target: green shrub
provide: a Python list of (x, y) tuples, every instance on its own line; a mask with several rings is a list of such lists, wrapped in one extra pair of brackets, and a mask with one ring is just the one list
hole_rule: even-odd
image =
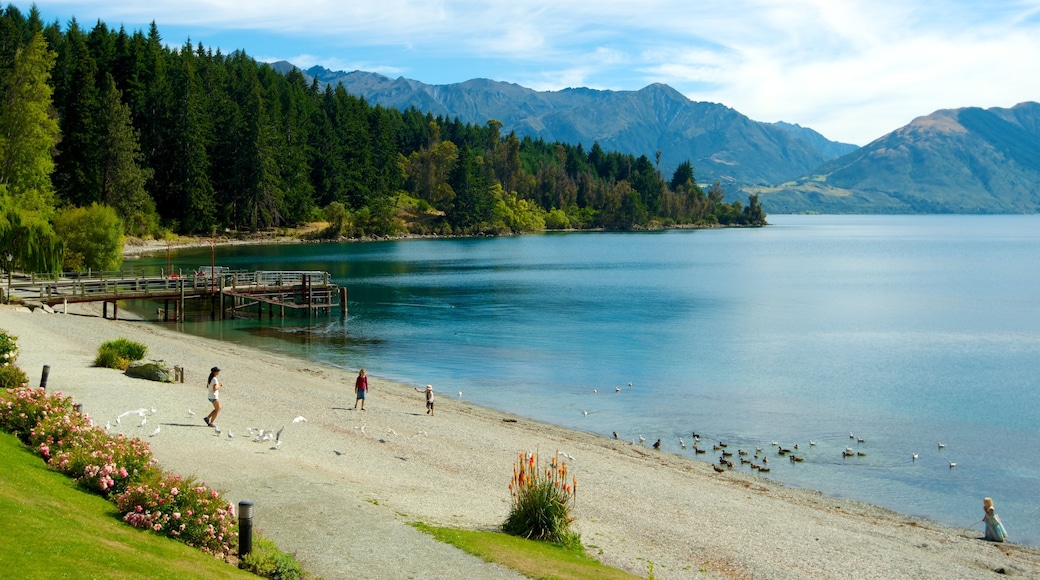
[(0, 389), (4, 389), (15, 388), (27, 385), (29, 380), (26, 374), (18, 367), (12, 364), (7, 364), (0, 367)]
[(130, 360), (122, 356), (116, 351), (110, 348), (101, 347), (94, 361), (94, 365), (98, 367), (109, 368), (121, 370), (125, 370), (129, 366)]
[(293, 555), (278, 550), (272, 541), (254, 535), (252, 551), (239, 560), (239, 568), (250, 572), (259, 576), (279, 580), (291, 580), (303, 578), (302, 567)]
[(143, 359), (148, 349), (145, 345), (123, 338), (119, 338), (101, 344), (94, 362), (94, 366), (123, 370), (127, 368), (130, 362)]
[(581, 543), (579, 535), (571, 531), (572, 518), (569, 513), (576, 496), (576, 478), (571, 478), (569, 482), (566, 462), (559, 462), (555, 454), (544, 468), (540, 465), (536, 453), (527, 452), (519, 454), (518, 462), (514, 464), (513, 479), (509, 486), (512, 496), (512, 507), (502, 529), (506, 533), (530, 539), (552, 542), (574, 548)]

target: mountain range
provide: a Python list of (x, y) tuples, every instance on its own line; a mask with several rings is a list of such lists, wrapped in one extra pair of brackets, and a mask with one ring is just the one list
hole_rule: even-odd
[[(699, 183), (723, 182), (730, 199), (757, 192), (766, 211), (773, 213), (1040, 213), (1040, 104), (1029, 102), (1010, 108), (942, 110), (923, 116), (863, 147), (829, 140), (814, 130), (794, 124), (758, 122), (722, 104), (692, 101), (666, 84), (652, 84), (634, 92), (571, 88), (558, 91), (536, 91), (516, 84), (480, 79), (445, 85), (431, 85), (402, 77), (395, 79), (365, 71), (340, 72), (314, 66), (303, 73), (323, 84), (342, 84), (347, 91), (364, 97), (368, 102), (401, 109), (410, 107), (480, 125), (493, 118), (503, 123), (502, 132), (582, 145), (587, 149), (596, 141), (605, 149), (646, 156), (653, 160), (660, 151), (660, 168), (666, 179), (680, 162), (691, 161)], [(270, 64), (283, 73), (293, 68), (291, 62)]]

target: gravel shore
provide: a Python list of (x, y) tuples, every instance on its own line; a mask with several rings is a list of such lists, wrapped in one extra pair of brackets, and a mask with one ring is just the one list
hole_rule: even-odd
[[(507, 515), (513, 461), (521, 450), (566, 454), (579, 488), (574, 523), (590, 553), (605, 563), (646, 578), (650, 562), (656, 578), (991, 578), (996, 571), (1018, 578), (1040, 578), (1040, 551), (1022, 545), (985, 543), (980, 529), (954, 529), (868, 505), (783, 486), (762, 477), (737, 472), (716, 473), (709, 464), (472, 405), (436, 385), (436, 416), (425, 415), (425, 397), (410, 386), (380, 380), (378, 369), (369, 369), (370, 392), (366, 411), (353, 410), (355, 370), (321, 366), (236, 345), (180, 334), (171, 328), (143, 322), (105, 320), (89, 307), (76, 306), (74, 314), (50, 314), (2, 305), (0, 327), (19, 337), (19, 363), (36, 386), (43, 365), (51, 365), (47, 388), (71, 395), (97, 423), (148, 441), (164, 469), (202, 479), (233, 501), (254, 501), (254, 525), (283, 549), (295, 553), (310, 571), (324, 578), (520, 578), (518, 574), (434, 541), (408, 525), (415, 521), (467, 528), (496, 529)], [(163, 384), (129, 378), (117, 371), (91, 367), (99, 343), (122, 336), (148, 345), (150, 356), (185, 368), (185, 384)], [(210, 366), (221, 366), (223, 412), (217, 420), (221, 433), (205, 426), (201, 419), (210, 409), (204, 384)], [(145, 425), (114, 422), (121, 412), (139, 408), (157, 409)], [(254, 442), (247, 431), (283, 429), (280, 445)]]

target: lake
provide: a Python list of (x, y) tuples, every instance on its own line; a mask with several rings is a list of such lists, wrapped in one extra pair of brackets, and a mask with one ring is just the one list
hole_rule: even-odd
[[(250, 345), (419, 386), (432, 383), (439, 397), (459, 398), (525, 416), (640, 444), (662, 440), (662, 451), (715, 462), (712, 443), (768, 452), (771, 479), (981, 532), (981, 498), (991, 496), (1013, 542), (1040, 546), (1040, 372), (1040, 216), (774, 216), (767, 228), (537, 234), (504, 238), (424, 239), (385, 242), (216, 247), (215, 263), (235, 269), (323, 269), (349, 290), (349, 315), (307, 319), (210, 321), (204, 316), (175, 326), (183, 331)], [(210, 248), (173, 252), (173, 266), (190, 270), (211, 262)], [(156, 272), (166, 265), (166, 254), (126, 263)], [(794, 447), (806, 461), (795, 464), (776, 454), (777, 446)], [(695, 431), (708, 454), (695, 456), (690, 445)], [(846, 447), (864, 455), (842, 457)]]

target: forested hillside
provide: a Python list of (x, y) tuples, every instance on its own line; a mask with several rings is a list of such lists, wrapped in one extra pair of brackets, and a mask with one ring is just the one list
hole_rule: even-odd
[(9, 5), (0, 15), (0, 207), (0, 241), (14, 253), (17, 268), (100, 267), (88, 243), (114, 229), (134, 236), (157, 236), (166, 232), (208, 234), (227, 229), (253, 231), (323, 219), (332, 222), (329, 235), (451, 234), (505, 233), (547, 228), (626, 228), (688, 224), (764, 224), (764, 216), (756, 198), (724, 204), (721, 187), (700, 190), (690, 162), (681, 163), (669, 180), (661, 176), (654, 160), (591, 148), (501, 134), (500, 122), (473, 125), (412, 109), (401, 111), (370, 104), (338, 87), (322, 88), (295, 70), (283, 75), (239, 52), (224, 53), (187, 41), (178, 48), (167, 48), (155, 23), (148, 31), (111, 30), (101, 21), (88, 31), (75, 22), (43, 24), (34, 9), (26, 15)]

